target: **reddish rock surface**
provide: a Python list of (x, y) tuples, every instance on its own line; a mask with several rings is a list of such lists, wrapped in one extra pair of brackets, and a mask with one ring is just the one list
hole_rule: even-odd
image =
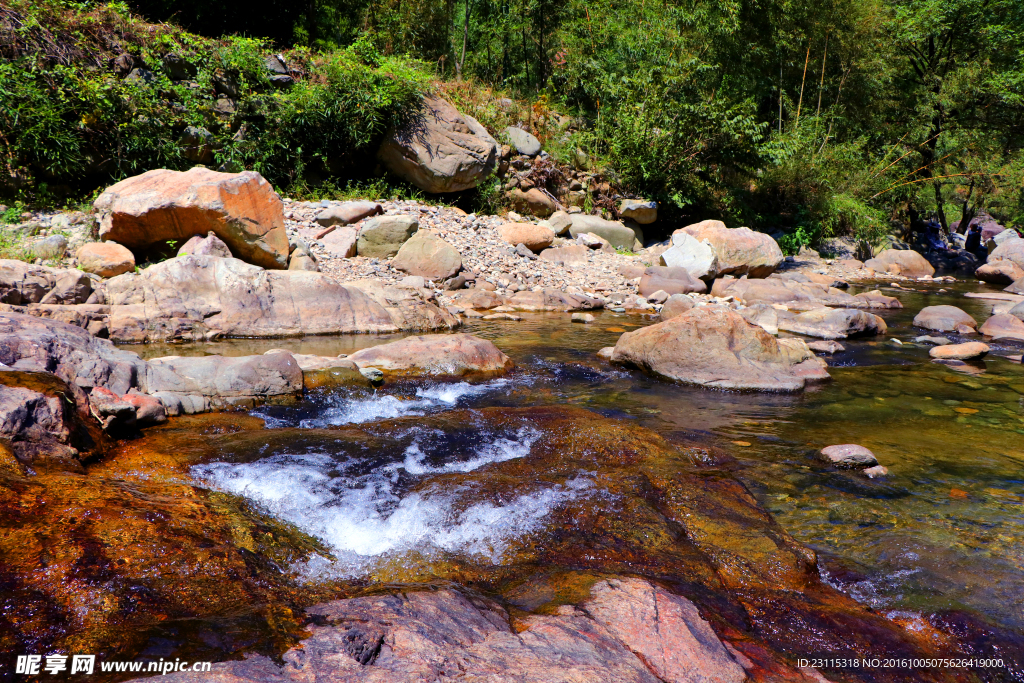
[(353, 362), (360, 368), (372, 368), (380, 370), (387, 375), (392, 374), (397, 375), (411, 373), (445, 376), (460, 376), (473, 374), (492, 375), (502, 374), (512, 368), (513, 362), (490, 341), (466, 334), (416, 336), (362, 350), (348, 356), (347, 360)]
[(975, 272), (976, 277), (981, 280), (993, 284), (999, 284), (1008, 285), (1024, 277), (1024, 269), (1011, 260), (1005, 259), (992, 260), (978, 268)]
[(83, 271), (96, 274), (102, 277), (112, 277), (135, 269), (135, 259), (133, 253), (125, 247), (114, 242), (90, 242), (79, 248), (76, 254), (79, 268)]
[(990, 349), (988, 345), (980, 342), (968, 342), (966, 343), (937, 346), (930, 349), (929, 354), (932, 358), (950, 360), (967, 360), (981, 358), (988, 354)]
[(545, 226), (528, 223), (505, 223), (498, 228), (501, 239), (512, 245), (523, 244), (533, 252), (539, 252), (551, 246), (555, 236), (553, 231)]

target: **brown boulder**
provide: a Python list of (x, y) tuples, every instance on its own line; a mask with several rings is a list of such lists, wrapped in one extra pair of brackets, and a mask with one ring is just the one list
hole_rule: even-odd
[(144, 250), (165, 240), (186, 240), (195, 235), (204, 235), (212, 231), (226, 243), (234, 255), (248, 262), (267, 268), (286, 269), (289, 250), (281, 200), (271, 186), (258, 173), (246, 172), (236, 174), (216, 172), (200, 167), (184, 172), (159, 169), (126, 179), (106, 189), (93, 204), (99, 214), (99, 235), (101, 239), (115, 241), (134, 250)]
[(863, 263), (866, 268), (882, 273), (886, 272), (913, 278), (917, 278), (934, 275), (935, 270), (927, 260), (916, 251), (908, 250), (886, 249), (873, 258)]
[(450, 334), (444, 335), (414, 336), (362, 350), (348, 356), (346, 360), (353, 362), (361, 369), (372, 368), (382, 371), (385, 375), (424, 374), (447, 376), (482, 375), (500, 375), (511, 369), (513, 362), (491, 342), (468, 334)]
[(547, 248), (540, 252), (539, 257), (544, 260), (563, 265), (579, 265), (587, 263), (588, 259), (589, 250), (586, 246), (578, 244), (571, 244), (563, 247)]
[(130, 250), (123, 246), (114, 242), (91, 242), (84, 245), (78, 249), (76, 256), (79, 268), (84, 271), (105, 277), (112, 277), (135, 269), (135, 261), (134, 256)]
[(1020, 341), (1024, 341), (1024, 322), (1015, 316), (1008, 313), (1007, 314), (995, 315), (987, 319), (981, 326), (979, 332), (994, 339), (1010, 339)]
[(405, 124), (390, 133), (379, 149), (378, 157), (388, 170), (425, 191), (432, 193), (456, 192), (472, 188), (491, 174), (497, 164), (498, 145), (481, 124), (471, 117), (459, 113), (452, 104), (436, 96), (426, 96), (420, 109), (407, 119)]
[(510, 192), (509, 197), (515, 209), (544, 219), (563, 208), (550, 194), (538, 188), (532, 188), (526, 191), (516, 188)]
[(648, 297), (661, 289), (670, 295), (675, 294), (704, 293), (707, 289), (706, 284), (690, 275), (686, 268), (679, 267), (653, 266), (646, 269), (638, 286), (638, 290), (641, 296)]
[(784, 261), (784, 255), (775, 240), (766, 234), (754, 231), (746, 227), (728, 229), (721, 221), (708, 220), (682, 228), (675, 232), (684, 232), (700, 242), (707, 239), (717, 260), (717, 275), (732, 274), (738, 276), (747, 275), (752, 278), (764, 278), (771, 274)]
[(968, 328), (972, 330), (978, 327), (975, 319), (958, 307), (946, 305), (924, 307), (914, 318), (913, 324), (918, 327), (943, 332), (958, 331)]
[(402, 245), (392, 262), (392, 266), (397, 270), (438, 282), (454, 277), (462, 268), (462, 261), (459, 252), (433, 232), (421, 229)]
[(990, 350), (989, 346), (980, 342), (967, 342), (967, 343), (943, 345), (930, 348), (929, 355), (933, 358), (947, 360), (969, 360), (984, 357)]
[[(5, 450), (14, 455), (18, 462), (28, 465), (78, 470), (82, 468), (78, 462), (80, 451), (93, 445), (82, 423), (85, 401), (84, 394), (53, 374), (42, 372), (4, 370), (0, 375), (0, 456)], [(3, 457), (0, 457), (0, 470), (4, 469)]]
[(995, 260), (991, 260), (977, 269), (974, 273), (978, 279), (991, 284), (996, 284), (1009, 285), (1020, 279), (1024, 278), (1024, 269), (1011, 260), (1005, 259)]
[(761, 328), (750, 324), (735, 312), (711, 307), (693, 309), (669, 320), (622, 335), (616, 345), (612, 361), (636, 366), (645, 371), (682, 382), (714, 388), (771, 391), (800, 391), (809, 382), (829, 380), (825, 363), (819, 359), (799, 340), (778, 340)]
[(504, 223), (497, 229), (502, 240), (513, 245), (523, 244), (533, 252), (539, 252), (551, 246), (555, 236), (553, 231), (545, 226), (528, 223)]
[(665, 301), (660, 312), (660, 319), (664, 321), (681, 315), (694, 307), (693, 299), (683, 294), (673, 294)]

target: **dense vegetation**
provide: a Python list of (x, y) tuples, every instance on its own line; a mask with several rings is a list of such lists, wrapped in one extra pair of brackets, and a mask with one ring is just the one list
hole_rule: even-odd
[[(790, 248), (832, 233), (874, 234), (913, 227), (934, 216), (946, 226), (983, 208), (1009, 224), (1024, 225), (1024, 0), (420, 0), (314, 0), (293, 4), (228, 0), (218, 3), (136, 0), (129, 5), (16, 0), (0, 7), (0, 149), (6, 169), (7, 190), (38, 196), (41, 190), (86, 188), (154, 166), (186, 167), (205, 154), (213, 167), (257, 169), (277, 184), (337, 188), (376, 176), (372, 154), (381, 136), (425, 88), (439, 88), (486, 124), (497, 127), (518, 120), (534, 129), (556, 156), (569, 163), (597, 163), (615, 171), (623, 188), (661, 201), (664, 213), (681, 219), (720, 216), (769, 231), (785, 230)], [(283, 52), (298, 79), (292, 87), (275, 88), (263, 59), (274, 51)], [(124, 52), (148, 78), (125, 77)], [(194, 71), (185, 82), (172, 77), (182, 59)], [(226, 94), (236, 111), (222, 111)], [(505, 96), (513, 106), (495, 106)]]

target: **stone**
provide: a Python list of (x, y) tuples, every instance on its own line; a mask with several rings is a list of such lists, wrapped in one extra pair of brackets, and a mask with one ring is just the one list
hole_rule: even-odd
[(660, 263), (666, 266), (685, 268), (693, 277), (704, 280), (712, 280), (718, 276), (719, 272), (718, 260), (714, 250), (707, 240), (699, 241), (688, 233), (678, 231), (671, 236), (671, 246), (659, 256)]
[(506, 302), (516, 310), (527, 311), (556, 311), (591, 310), (603, 307), (603, 300), (583, 295), (566, 293), (558, 290), (546, 289), (539, 291), (519, 291)]
[(850, 468), (863, 468), (878, 465), (877, 457), (867, 448), (856, 444), (830, 445), (820, 450), (820, 454), (824, 460), (839, 467)]
[(301, 395), (303, 387), (302, 371), (291, 354), (287, 352), (249, 356), (225, 357), (217, 355), (186, 357), (171, 357), (151, 359), (146, 363), (144, 384), (150, 394), (198, 395), (210, 399), (230, 402), (234, 400)]
[(988, 262), (994, 262), (1001, 260), (1007, 260), (1012, 262), (1020, 268), (1024, 269), (1024, 239), (1006, 239), (993, 250), (988, 256)]
[(992, 316), (985, 321), (979, 329), (980, 333), (986, 336), (991, 337), (995, 340), (1002, 339), (1010, 339), (1018, 341), (1024, 341), (1024, 321), (1014, 315), (1009, 314), (996, 315)]
[(337, 205), (333, 205), (317, 214), (314, 221), (324, 227), (339, 225), (348, 225), (369, 217), (384, 214), (382, 206), (376, 202), (368, 201), (348, 201)]
[(692, 309), (669, 320), (623, 334), (615, 346), (612, 361), (635, 366), (652, 374), (681, 382), (710, 388), (789, 392), (800, 391), (810, 382), (829, 380), (826, 364), (809, 350), (800, 339), (777, 340), (762, 328), (749, 324), (738, 313), (714, 307), (701, 307)]
[(604, 360), (611, 360), (614, 353), (614, 347), (603, 347), (597, 351), (596, 355), (600, 358)]
[(54, 270), (48, 267), (29, 264), (19, 260), (9, 259), (0, 259), (0, 302), (15, 305), (23, 305), (40, 302), (55, 285), (55, 277)]
[(507, 297), (488, 290), (475, 288), (459, 292), (455, 299), (459, 304), (472, 309), (479, 309), (486, 310), (498, 307), (507, 303)]
[(535, 254), (527, 247), (523, 243), (519, 243), (514, 250), (517, 255), (521, 257), (525, 258), (529, 260), (537, 260), (538, 256)]
[(572, 216), (565, 211), (559, 210), (547, 218), (547, 224), (557, 236), (563, 236), (569, 233), (572, 223)]
[(412, 336), (396, 341), (361, 350), (349, 355), (346, 360), (353, 362), (360, 368), (374, 368), (389, 376), (410, 375), (456, 376), (479, 375), (492, 376), (504, 374), (513, 367), (512, 361), (491, 342), (468, 334), (450, 334), (444, 335)]
[(588, 263), (588, 256), (590, 249), (583, 245), (577, 244), (571, 244), (566, 246), (553, 248), (547, 248), (540, 252), (539, 258), (543, 260), (562, 265), (582, 265)]
[(693, 299), (683, 294), (673, 294), (665, 301), (660, 312), (660, 319), (663, 321), (676, 317), (688, 311), (694, 307)]
[(659, 289), (647, 297), (649, 303), (659, 304), (663, 304), (670, 296), (670, 294), (664, 290)]
[(620, 222), (605, 220), (599, 217), (582, 214), (572, 214), (572, 225), (569, 230), (570, 235), (575, 238), (584, 233), (590, 233), (600, 236), (609, 242), (614, 249), (632, 250), (636, 237), (635, 233)]
[(257, 172), (221, 173), (199, 167), (183, 172), (158, 169), (124, 180), (106, 189), (94, 203), (99, 219), (99, 237), (103, 240), (117, 242), (133, 250), (143, 250), (168, 240), (185, 240), (195, 235), (206, 235), (212, 231), (227, 244), (235, 256), (261, 267), (282, 269), (287, 266), (288, 241), (285, 229), (282, 202), (271, 186)]
[(141, 426), (146, 426), (154, 424), (159, 424), (167, 421), (167, 417), (166, 410), (162, 402), (158, 398), (132, 390), (128, 393), (122, 396), (121, 400), (131, 405), (134, 409), (135, 413), (136, 423)]
[(52, 260), (64, 258), (68, 245), (67, 238), (59, 234), (55, 234), (37, 240), (28, 245), (27, 251), (32, 257), (44, 260)]
[(879, 465), (874, 465), (876, 466), (865, 468), (860, 472), (869, 478), (874, 479), (888, 475), (889, 471), (885, 466)]
[(633, 199), (620, 200), (618, 207), (618, 212), (620, 216), (626, 219), (630, 219), (642, 225), (650, 224), (655, 222), (657, 218), (657, 211), (658, 207), (657, 202)]
[(817, 352), (832, 354), (839, 352), (844, 351), (845, 347), (840, 343), (833, 340), (816, 340), (807, 343), (808, 348)]
[(858, 270), (864, 267), (864, 263), (857, 259), (848, 258), (846, 259), (839, 259), (835, 262), (841, 267), (855, 270)]
[(290, 254), (288, 271), (297, 271), (320, 272), (319, 263), (313, 254), (305, 248), (301, 249), (296, 249)]
[(1010, 285), (1003, 290), (1012, 294), (1024, 295), (1024, 278), (1021, 278)]
[(210, 131), (203, 127), (187, 126), (179, 138), (179, 142), (185, 157), (189, 160), (199, 164), (209, 165), (213, 163), (215, 138)]
[[(984, 343), (978, 342), (967, 342), (967, 343), (943, 345), (934, 347), (929, 350), (929, 355), (933, 358), (947, 360), (970, 360), (983, 357), (988, 354), (990, 347)], [(1021, 327), (1024, 328), (1024, 322)]]
[(778, 325), (780, 330), (827, 339), (842, 339), (858, 336), (872, 336), (885, 334), (888, 327), (882, 318), (866, 311), (847, 309), (818, 308), (790, 317), (781, 316)]
[(610, 253), (614, 253), (614, 247), (605, 239), (593, 233), (581, 233), (576, 238), (577, 243), (586, 247), (592, 250), (601, 250)]
[(1024, 301), (1012, 305), (1007, 312), (1011, 315), (1023, 321), (1024, 321)]
[(988, 262), (981, 266), (975, 271), (975, 275), (978, 279), (991, 284), (1004, 285), (1008, 285), (1020, 279), (1024, 278), (1024, 269), (1013, 261), (1002, 259), (994, 261), (990, 259)]
[(10, 450), (18, 462), (35, 467), (52, 466), (63, 469), (81, 470), (79, 459), (81, 452), (91, 446), (88, 434), (83, 431), (79, 405), (84, 406), (84, 394), (56, 376), (46, 372), (6, 370), (0, 371), (0, 442)]
[(423, 190), (430, 193), (456, 192), (472, 188), (491, 175), (497, 165), (499, 146), (482, 125), (470, 116), (462, 115), (448, 102), (436, 96), (426, 96), (420, 109), (409, 116), (403, 125), (388, 133), (378, 152), (378, 157), (388, 170)]
[(648, 297), (655, 292), (661, 290), (671, 294), (704, 293), (707, 288), (705, 283), (691, 276), (685, 268), (676, 268), (660, 266), (653, 266), (646, 269), (638, 285), (638, 293), (644, 297)]
[(964, 326), (973, 329), (977, 327), (975, 319), (962, 310), (954, 306), (946, 305), (926, 307), (919, 312), (913, 321), (914, 326), (941, 332), (947, 332), (956, 331), (958, 327)]
[(124, 400), (118, 395), (108, 389), (101, 387), (92, 387), (88, 397), (89, 410), (101, 425), (104, 431), (119, 431), (136, 427), (136, 409), (134, 405)]
[(397, 270), (438, 282), (454, 277), (462, 268), (462, 260), (458, 251), (432, 231), (420, 230), (402, 245), (392, 262), (392, 266)]
[(595, 318), (592, 314), (580, 312), (576, 312), (571, 314), (571, 322), (576, 323), (581, 323), (588, 324), (593, 322)]
[(523, 129), (515, 126), (511, 126), (505, 129), (505, 133), (508, 138), (518, 153), (526, 156), (535, 157), (540, 153), (542, 147), (540, 142), (534, 135)]
[(628, 280), (640, 278), (643, 276), (646, 270), (647, 266), (640, 263), (630, 263), (618, 266), (617, 271), (619, 275)]
[(952, 344), (952, 341), (944, 337), (923, 335), (915, 338), (914, 341), (918, 343), (924, 343), (941, 346), (942, 345)]
[(81, 246), (76, 253), (78, 267), (83, 271), (105, 277), (112, 277), (135, 270), (136, 265), (133, 253), (125, 247), (115, 242), (90, 242)]
[(922, 255), (915, 251), (908, 249), (886, 249), (864, 263), (865, 267), (880, 273), (890, 273), (912, 278), (919, 278), (925, 276), (934, 276), (935, 269)]
[(359, 231), (357, 241), (357, 255), (373, 258), (389, 258), (395, 256), (403, 244), (417, 232), (419, 225), (416, 217), (405, 215), (375, 217), (365, 221)]
[(232, 258), (233, 256), (227, 244), (217, 237), (215, 233), (212, 231), (205, 236), (196, 235), (190, 238), (177, 252), (177, 256), (194, 255), (206, 255), (224, 258)]
[(780, 313), (773, 306), (761, 303), (757, 303), (747, 307), (738, 311), (738, 312), (746, 321), (763, 329), (770, 334), (775, 335), (779, 334), (779, 323)]
[(519, 211), (543, 218), (549, 216), (562, 209), (561, 204), (547, 192), (539, 188), (534, 187), (524, 191), (519, 188), (514, 188), (509, 194), (509, 198), (513, 206)]
[(779, 246), (769, 235), (757, 232), (745, 227), (729, 229), (721, 221), (707, 220), (680, 229), (700, 242), (707, 240), (714, 252), (718, 263), (718, 275), (731, 274), (737, 276), (746, 275), (751, 278), (764, 278), (771, 274), (784, 261), (784, 256)]
[(358, 246), (358, 233), (355, 227), (345, 226), (333, 230), (321, 239), (320, 242), (325, 249), (332, 254), (344, 258), (350, 258), (357, 255)]
[(529, 249), (534, 252), (539, 252), (551, 246), (555, 237), (554, 233), (551, 229), (544, 226), (530, 223), (505, 223), (498, 227), (498, 233), (502, 240), (512, 245), (524, 244)]

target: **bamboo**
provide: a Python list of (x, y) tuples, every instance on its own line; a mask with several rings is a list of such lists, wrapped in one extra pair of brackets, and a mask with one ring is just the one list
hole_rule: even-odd
[(802, 104), (802, 100), (808, 64), (809, 62), (810, 42), (809, 40), (807, 51), (805, 58), (805, 63), (801, 85), (800, 94), (798, 102), (798, 107), (795, 122), (795, 127), (798, 128), (800, 115)]
[(826, 38), (824, 50), (819, 88), (817, 107), (815, 117), (819, 117), (822, 98), (823, 84), (824, 79), (829, 35), (826, 32)]

